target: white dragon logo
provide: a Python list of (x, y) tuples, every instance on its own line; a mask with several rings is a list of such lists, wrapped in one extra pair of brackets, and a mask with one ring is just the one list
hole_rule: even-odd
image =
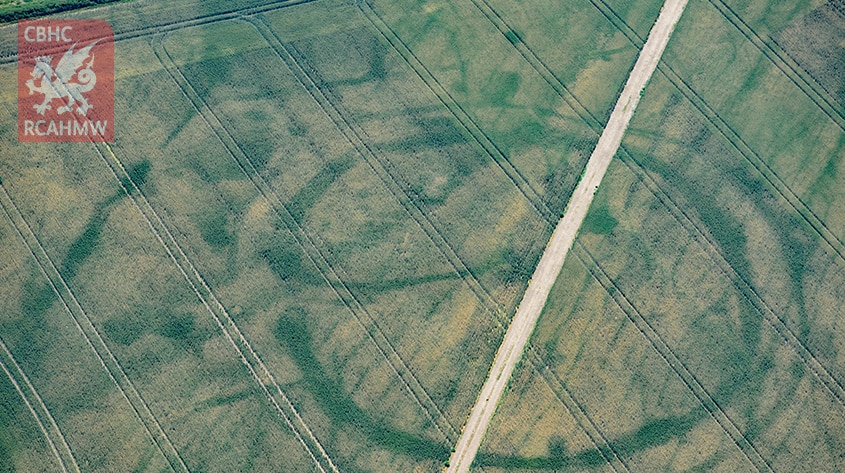
[[(92, 68), (94, 57), (89, 51), (100, 40), (97, 40), (77, 52), (73, 52), (77, 43), (73, 44), (60, 60), (55, 70), (51, 67), (52, 57), (48, 56), (37, 56), (33, 71), (29, 74), (33, 77), (26, 82), (31, 95), (37, 92), (45, 95), (42, 103), (33, 105), (38, 114), (44, 115), (45, 110), (51, 109), (51, 102), (55, 99), (66, 99), (67, 104), (57, 108), (57, 113), (61, 114), (72, 111), (75, 103), (78, 114), (85, 115), (92, 106), (82, 94), (91, 91), (96, 83), (96, 76)], [(85, 63), (90, 55), (90, 60), (85, 68), (78, 71)], [(35, 81), (40, 79), (39, 85), (35, 87)], [(70, 81), (76, 75), (76, 82)]]

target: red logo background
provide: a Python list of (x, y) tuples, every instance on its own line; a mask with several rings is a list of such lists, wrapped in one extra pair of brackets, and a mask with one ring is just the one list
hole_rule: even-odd
[[(113, 30), (107, 22), (99, 20), (38, 20), (18, 23), (18, 139), (24, 142), (61, 142), (114, 141), (114, 41)], [(75, 56), (64, 63), (67, 74), (68, 64), (78, 65), (69, 77), (59, 78), (56, 72), (62, 59), (69, 52)], [(58, 112), (71, 103), (64, 91), (69, 89), (74, 89), (76, 98), (81, 96), (84, 100), (73, 100), (70, 111)], [(48, 69), (43, 62), (37, 67), (44, 77), (33, 75), (39, 58), (50, 57)], [(46, 98), (65, 95), (51, 100), (41, 114), (36, 108), (44, 103)], [(85, 114), (78, 113), (86, 101), (90, 105)], [(96, 82), (89, 88), (92, 71)], [(86, 55), (83, 49), (95, 42)], [(54, 72), (49, 79), (45, 75)], [(45, 91), (53, 91), (45, 96)]]

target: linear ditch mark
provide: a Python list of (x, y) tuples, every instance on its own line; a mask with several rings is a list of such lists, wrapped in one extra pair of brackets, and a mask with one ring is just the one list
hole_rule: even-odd
[[(105, 163), (126, 194), (133, 202), (141, 215), (174, 264), (211, 315), (250, 373), (279, 415), (291, 429), (319, 469), (325, 473), (324, 466), (311, 449), (315, 447), (331, 470), (337, 473), (337, 469), (320, 444), (289, 399), (281, 389), (273, 376), (209, 286), (201, 274), (179, 245), (176, 239), (160, 217), (108, 143), (93, 144), (96, 151)], [(220, 315), (215, 311), (213, 307), (218, 308)], [(226, 325), (221, 321), (221, 317), (226, 320)], [(105, 155), (111, 156), (111, 162)], [(162, 231), (167, 236), (166, 241)], [(106, 153), (99, 147), (105, 148)]]
[[(615, 471), (619, 471), (618, 465), (628, 472), (628, 467), (589, 415), (581, 404), (566, 389), (564, 397), (555, 391), (552, 381), (544, 372), (543, 368), (549, 372), (553, 372), (541, 357), (535, 357), (527, 360), (535, 371), (546, 381), (559, 400), (573, 417), (606, 461)], [(463, 120), (434, 89), (432, 85), (426, 80), (426, 75), (436, 82), (434, 77), (401, 39), (367, 3), (359, 3), (362, 13), (373, 25), (383, 38), (397, 53), (452, 113), (455, 118), (471, 133), (468, 126)], [(522, 193), (548, 225), (554, 226), (556, 218), (551, 216), (551, 212), (543, 212), (539, 210), (545, 204), (535, 202), (524, 192)], [(495, 320), (503, 329), (507, 327), (509, 321), (503, 311), (497, 311)], [(408, 57), (413, 57), (425, 75), (415, 67)], [(487, 151), (491, 158), (496, 161), (494, 155), (479, 142), (478, 144)], [(606, 448), (600, 446), (597, 439), (603, 440)], [(613, 459), (607, 456), (607, 451), (613, 453)], [(527, 349), (532, 350), (533, 346), (529, 341)], [(404, 49), (405, 54), (400, 48), (397, 43)], [(442, 89), (438, 81), (438, 88)], [(368, 7), (364, 10), (363, 5)], [(393, 37), (394, 41), (387, 35)]]
[[(172, 234), (115, 154), (106, 142), (104, 146), (115, 163), (110, 162), (100, 148), (96, 147), (98, 153), (105, 162), (126, 193), (133, 201), (144, 219), (169, 256), (234, 348), (254, 379), (280, 416), (290, 428), (320, 470), (325, 472), (323, 464), (313, 453), (312, 448), (316, 448), (332, 471), (338, 471), (319, 442), (248, 341), (192, 262), (181, 248)], [(167, 236), (167, 243), (162, 235), (162, 230)], [(213, 306), (219, 310), (220, 314), (216, 313)], [(291, 417), (297, 421), (298, 429)], [(221, 320), (221, 316), (225, 319), (226, 325)], [(209, 298), (214, 305), (209, 304)], [(261, 368), (259, 372), (255, 365)]]
[[(723, 119), (661, 58), (657, 68), (702, 114), (764, 179), (802, 218), (828, 245), (841, 259), (845, 261), (844, 245), (816, 215), (779, 177)], [(807, 346), (796, 336), (757, 293), (750, 284), (725, 258), (718, 248), (693, 221), (689, 220), (695, 231), (690, 234), (699, 233), (727, 266), (730, 279), (737, 284), (737, 280), (742, 282), (737, 286), (746, 297), (750, 290), (759, 303), (753, 304), (764, 319), (774, 319), (769, 321), (811, 370), (837, 399), (845, 407), (845, 391), (842, 386), (826, 369)], [(644, 43), (641, 37), (602, 0), (589, 0), (632, 44), (641, 49)], [(622, 145), (619, 155), (642, 168), (626, 148)], [(587, 116), (581, 117), (588, 125), (596, 119), (588, 109)], [(658, 182), (653, 182), (653, 186), (663, 192)], [(760, 308), (767, 307), (767, 312)]]
[[(79, 473), (80, 469), (66, 440), (49, 410), (27, 376), (5, 344), (0, 338), (0, 365), (23, 400), (46, 439), (63, 472), (68, 473), (68, 467)], [(8, 366), (9, 362), (14, 366), (15, 370), (23, 380), (30, 393), (28, 396)], [(63, 453), (60, 453), (53, 438), (54, 434), (62, 444)], [(35, 398), (41, 413), (37, 413), (35, 408), (30, 400), (30, 395)], [(51, 427), (52, 435), (48, 431), (44, 424), (42, 416), (48, 419)], [(9, 359), (4, 362), (3, 358)]]
[[(185, 19), (164, 22), (151, 26), (137, 27), (115, 32), (113, 42), (117, 42), (135, 38), (151, 36), (157, 34), (191, 27), (204, 25), (238, 18), (239, 15), (278, 11), (288, 7), (315, 2), (321, 0), (280, 0), (267, 3), (260, 6), (238, 8), (216, 12)], [(0, 65), (15, 63), (17, 59), (17, 52), (0, 57)], [(65, 52), (57, 50), (60, 54)]]
[[(383, 332), (378, 324), (345, 283), (338, 271), (345, 274), (343, 270), (332, 265), (319, 247), (327, 246), (321, 241), (315, 244), (315, 237), (309, 234), (299, 223), (278, 195), (258, 171), (246, 153), (210, 107), (200, 96), (175, 64), (163, 46), (161, 53), (156, 52), (160, 62), (194, 108), (200, 115), (242, 171), (262, 196), (270, 205), (277, 217), (284, 223), (307, 257), (339, 299), (348, 309), (394, 372), (434, 426), (447, 441), (452, 441), (457, 432), (434, 402), (414, 373)], [(205, 109), (212, 117), (206, 116)]]
[(773, 471), (771, 465), (766, 461), (748, 438), (728, 416), (722, 406), (711, 396), (698, 379), (688, 368), (648, 321), (633, 304), (598, 263), (597, 259), (588, 250), (583, 243), (579, 242), (575, 246), (575, 255), (593, 277), (611, 297), (619, 308), (658, 354), (681, 380), (711, 417), (733, 441), (743, 454), (754, 466), (759, 471)]
[[(523, 188), (516, 177), (512, 178), (504, 168), (512, 165), (506, 156), (500, 150), (496, 152), (490, 151), (481, 141), (486, 141), (497, 150), (496, 146), (460, 106), (437, 81), (407, 46), (383, 20), (368, 5), (368, 11), (362, 8), (363, 3), (359, 3), (363, 16), (368, 19), (387, 44), (400, 56), (417, 76), (448, 110), (462, 127), (503, 171), (509, 178), (548, 226), (552, 230), (557, 217), (548, 208), (538, 195), (534, 200), (528, 195), (534, 192), (530, 186)], [(509, 321), (506, 314), (501, 305), (485, 290), (484, 297), (477, 295), (479, 302), (487, 305), (487, 309), (497, 317), (500, 327), (504, 329)], [(439, 92), (428, 82), (424, 76), (430, 78), (445, 95), (441, 96)], [(477, 137), (471, 129), (477, 129), (482, 135)], [(422, 70), (417, 70), (414, 64), (418, 65)], [(453, 108), (452, 104), (459, 109), (460, 113)], [(457, 253), (447, 242), (451, 251)], [(408, 57), (414, 58), (413, 63)], [(495, 153), (499, 153), (498, 159)]]
[[(200, 300), (212, 316), (240, 357), (242, 361), (276, 410), (291, 429), (308, 452), (320, 470), (325, 471), (298, 430), (294, 426), (289, 416), (292, 415), (325, 457), (333, 471), (337, 471), (330, 459), (326, 456), (320, 445), (280, 387), (226, 310), (211, 290), (202, 276), (178, 244), (170, 231), (142, 193), (139, 187), (126, 170), (124, 166), (108, 144), (103, 144), (115, 163), (110, 163), (100, 148), (95, 148), (120, 184), (124, 191), (129, 196), (156, 237)], [(150, 216), (150, 213), (167, 236), (167, 239), (185, 263), (182, 263), (167, 243)], [(220, 317), (209, 303), (210, 298), (226, 320), (226, 326), (220, 321)], [(274, 387), (282, 401), (281, 406), (272, 391)], [(134, 193), (139, 194), (144, 206), (139, 203)], [(258, 365), (262, 372), (258, 373), (253, 363)], [(286, 412), (283, 406), (290, 411)], [(187, 265), (187, 270), (183, 265)]]
[(806, 345), (800, 340), (757, 292), (748, 280), (733, 268), (721, 252), (717, 244), (710, 240), (705, 232), (698, 227), (692, 218), (669, 194), (664, 191), (636, 160), (628, 156), (623, 156), (622, 161), (651, 192), (676, 220), (700, 245), (726, 278), (730, 280), (739, 292), (772, 327), (833, 396), (841, 406), (845, 408), (845, 390), (838, 380), (832, 376)]
[(19, 209), (4, 186), (0, 184), (0, 206), (11, 222), (44, 276), (87, 343), (91, 348), (115, 385), (132, 409), (135, 415), (144, 427), (147, 434), (165, 458), (173, 471), (190, 471), (150, 408), (133, 384), (81, 305)]
[[(779, 194), (824, 242), (845, 262), (845, 244), (818, 216), (777, 174), (723, 118), (662, 58), (657, 69), (672, 85), (694, 105), (710, 124), (716, 128), (722, 135), (763, 178), (775, 192)], [(644, 40), (613, 10), (602, 0), (589, 0), (635, 47), (641, 48)], [(630, 154), (623, 146), (623, 152)]]
[(722, 0), (708, 0), (710, 4), (750, 42), (776, 67), (796, 86), (843, 131), (845, 131), (845, 116), (834, 104), (835, 100), (828, 96), (823, 87), (787, 55), (780, 45), (775, 42), (775, 46), (764, 40), (728, 5)]
[(457, 122), (488, 156), (523, 195), (538, 214), (552, 220), (556, 220), (559, 216), (555, 215), (528, 181), (510, 160), (506, 153), (496, 144), (469, 114), (417, 57), (400, 37), (389, 27), (366, 1), (355, 1), (363, 15), (372, 25), (386, 43), (393, 49), (437, 99), (453, 116)]

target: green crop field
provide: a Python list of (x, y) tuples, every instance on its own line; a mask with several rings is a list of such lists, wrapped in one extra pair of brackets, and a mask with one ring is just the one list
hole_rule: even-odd
[[(69, 17), (108, 19), (115, 32), (115, 140), (111, 143), (17, 143), (14, 87), (0, 91), (0, 323), (0, 472), (97, 471), (438, 472), (444, 468), (557, 220), (562, 215), (663, 1), (374, 0), (230, 1), (125, 2), (71, 13)], [(845, 26), (841, 3), (707, 0), (690, 2), (648, 87), (484, 439), (472, 471), (837, 471), (845, 468), (845, 357), (841, 313), (845, 259), (842, 178), (845, 126), (842, 50)], [(0, 79), (15, 84), (17, 29), (0, 27)]]

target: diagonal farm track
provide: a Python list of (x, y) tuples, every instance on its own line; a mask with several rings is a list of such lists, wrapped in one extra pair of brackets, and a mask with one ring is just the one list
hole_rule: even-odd
[(448, 473), (467, 473), (479, 448), (490, 421), (529, 339), (554, 283), (563, 266), (565, 258), (586, 215), (595, 193), (612, 159), (620, 145), (624, 133), (639, 101), (641, 93), (655, 69), (672, 32), (686, 5), (687, 0), (667, 0), (643, 48), (584, 172), (562, 218), (558, 224), (537, 267), (494, 361), (493, 365), (458, 441), (448, 467)]

